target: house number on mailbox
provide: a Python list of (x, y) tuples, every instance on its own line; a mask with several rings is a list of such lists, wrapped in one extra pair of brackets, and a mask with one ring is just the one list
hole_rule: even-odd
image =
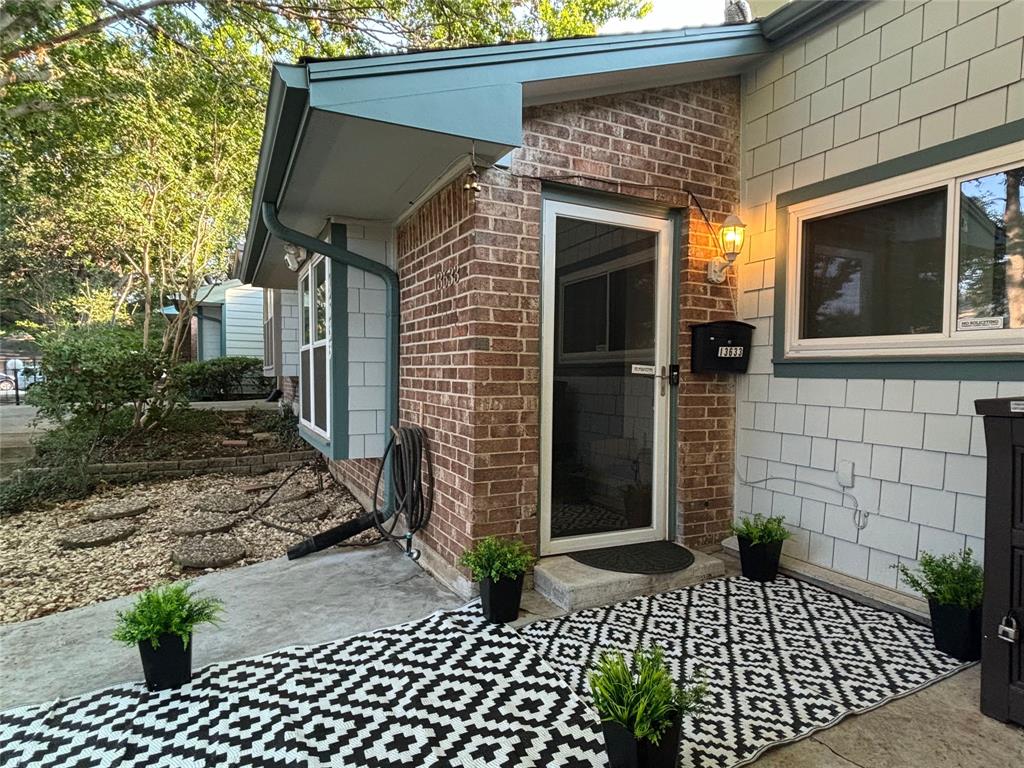
[(719, 346), (717, 352), (717, 356), (720, 358), (742, 358), (744, 353), (744, 348), (739, 346)]

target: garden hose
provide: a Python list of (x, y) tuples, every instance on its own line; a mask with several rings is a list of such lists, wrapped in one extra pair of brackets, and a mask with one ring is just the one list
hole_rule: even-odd
[[(432, 457), (425, 431), (419, 427), (392, 428), (392, 436), (388, 442), (376, 474), (371, 511), (328, 530), (303, 540), (288, 550), (288, 560), (296, 559), (335, 545), (352, 546), (371, 546), (383, 541), (404, 542), (406, 555), (417, 560), (420, 552), (412, 548), (412, 536), (429, 522), (433, 504), (434, 479)], [(390, 503), (378, 505), (386, 466), (390, 468), (392, 496)], [(381, 538), (362, 544), (346, 544), (345, 540), (371, 529), (376, 528)], [(397, 535), (395, 531), (401, 518), (405, 518), (405, 530)]]

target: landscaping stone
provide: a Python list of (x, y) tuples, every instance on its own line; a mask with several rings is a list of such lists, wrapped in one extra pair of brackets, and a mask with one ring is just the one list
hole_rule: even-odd
[(58, 543), (63, 547), (68, 549), (91, 548), (101, 546), (123, 540), (136, 533), (137, 527), (129, 521), (121, 520), (99, 520), (69, 529), (58, 538)]
[(124, 499), (114, 499), (86, 507), (86, 519), (91, 522), (126, 518), (138, 516), (150, 509), (150, 503), (129, 497)]
[(241, 439), (226, 439), (222, 441), (221, 445), (225, 447), (248, 447), (248, 441)]
[(201, 511), (227, 514), (240, 512), (249, 508), (252, 503), (252, 498), (249, 494), (233, 492), (235, 493), (227, 493), (209, 494), (199, 497), (194, 504)]
[(330, 506), (319, 500), (313, 500), (305, 503), (293, 502), (286, 508), (275, 507), (274, 514), (285, 520), (304, 523), (318, 521), (328, 516), (331, 512)]
[(245, 548), (241, 541), (227, 533), (214, 533), (188, 538), (176, 545), (171, 554), (172, 561), (184, 568), (193, 568), (200, 569), (225, 567), (245, 557)]
[(228, 531), (238, 522), (238, 518), (233, 514), (205, 511), (201, 511), (184, 519), (172, 528), (172, 532), (181, 536), (190, 536), (211, 533), (216, 533)]
[(270, 507), (302, 500), (307, 498), (314, 494), (314, 490), (307, 488), (292, 490), (281, 490), (270, 498), (264, 507)]
[(263, 482), (257, 482), (249, 484), (240, 487), (243, 492), (252, 494), (274, 489), (275, 485), (271, 483)]

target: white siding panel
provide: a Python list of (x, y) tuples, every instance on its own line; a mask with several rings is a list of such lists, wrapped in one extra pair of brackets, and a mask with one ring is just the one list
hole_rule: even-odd
[(263, 332), (263, 289), (247, 285), (229, 289), (225, 292), (224, 313), (225, 327), (224, 331), (225, 347), (224, 353), (228, 356), (250, 356), (262, 359), (264, 355)]

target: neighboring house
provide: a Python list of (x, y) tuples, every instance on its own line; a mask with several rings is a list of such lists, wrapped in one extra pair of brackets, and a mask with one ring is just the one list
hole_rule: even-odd
[[(241, 278), (274, 291), (268, 369), (299, 402), (302, 435), (332, 460), (333, 471), (365, 501), (392, 421), (420, 424), (432, 438), (437, 482), (434, 517), (421, 536), (426, 567), (465, 592), (456, 558), (471, 541), (489, 534), (522, 536), (546, 554), (666, 537), (694, 547), (719, 543), (736, 515), (755, 511), (783, 516), (795, 535), (786, 547), (790, 556), (882, 585), (897, 586), (893, 563), (969, 544), (981, 553), (986, 450), (974, 398), (1024, 394), (1024, 230), (1018, 205), (1024, 156), (1023, 3), (1013, 2), (821, 2), (802, 0), (748, 24), (275, 66)], [(754, 324), (753, 355), (746, 376), (690, 374), (690, 325), (733, 318)], [(709, 281), (708, 264), (719, 260), (718, 228), (731, 212), (746, 221), (746, 243), (725, 284)], [(312, 235), (391, 269), (342, 267), (318, 255)], [(649, 375), (681, 365), (679, 385)]]
[(191, 322), (193, 360), (205, 360), (227, 356), (242, 356), (264, 358), (264, 289), (246, 284), (236, 278), (219, 284), (201, 287), (198, 292), (199, 302)]

